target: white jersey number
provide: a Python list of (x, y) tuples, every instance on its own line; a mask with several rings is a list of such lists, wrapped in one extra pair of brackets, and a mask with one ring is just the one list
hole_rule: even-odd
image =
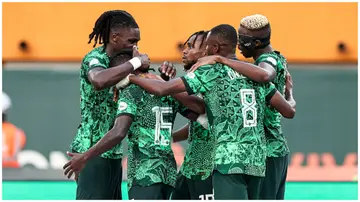
[(173, 113), (173, 112), (171, 107), (161, 107), (155, 106), (157, 107), (153, 107), (152, 110), (155, 114), (156, 118), (155, 133), (155, 139), (154, 143), (157, 145), (161, 145), (166, 146), (170, 144), (170, 140), (161, 135), (160, 131), (162, 130), (160, 129), (165, 129), (169, 130), (169, 134), (171, 135), (172, 131), (172, 123), (170, 123), (164, 122), (163, 117), (164, 114), (169, 113)]
[(202, 200), (214, 200), (214, 198), (213, 194), (206, 194), (204, 195), (199, 195), (199, 199)]
[[(257, 111), (256, 104), (255, 93), (254, 89), (242, 89), (240, 90), (241, 96), (241, 102), (243, 106), (242, 110), (243, 120), (243, 127), (253, 127), (257, 126)], [(251, 112), (253, 116), (253, 119), (249, 119), (248, 120), (247, 115), (250, 111)], [(246, 98), (248, 97), (246, 96), (250, 96), (251, 101), (249, 103), (248, 100)]]

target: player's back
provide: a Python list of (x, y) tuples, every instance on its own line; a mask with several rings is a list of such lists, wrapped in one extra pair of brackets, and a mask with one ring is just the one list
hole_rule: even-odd
[(133, 122), (128, 133), (129, 154), (128, 159), (128, 178), (130, 178), (129, 188), (134, 181), (138, 184), (145, 186), (156, 183), (165, 183), (174, 186), (176, 179), (176, 163), (171, 146), (171, 137), (173, 125), (176, 115), (179, 110), (179, 105), (174, 99), (169, 96), (164, 97), (160, 97), (149, 94), (137, 85), (132, 84), (120, 92), (119, 106), (118, 115), (127, 114), (133, 117)]
[(275, 87), (271, 84), (266, 85), (256, 83), (240, 75), (229, 67), (225, 65), (217, 63), (217, 64), (200, 67), (195, 73), (195, 75), (185, 75), (189, 88), (195, 89), (201, 82), (201, 87), (199, 91), (203, 94), (210, 126), (210, 132), (216, 137), (215, 164), (215, 169), (223, 173), (241, 173), (250, 175), (261, 176), (265, 176), (265, 160), (266, 156), (264, 131), (263, 122), (266, 103), (266, 96), (271, 94)]
[[(71, 146), (72, 149), (78, 152), (84, 152), (87, 150), (104, 136), (113, 126), (116, 116), (117, 103), (113, 101), (113, 94), (109, 87), (103, 90), (96, 90), (87, 78), (88, 72), (93, 68), (100, 67), (105, 69), (109, 67), (110, 60), (103, 48), (104, 47), (98, 47), (89, 52), (82, 61), (80, 72), (80, 98), (81, 118), (81, 122), (78, 129), (77, 134)], [(109, 151), (103, 154), (102, 157), (111, 158), (122, 158), (122, 152), (121, 143)]]
[[(265, 111), (265, 118), (264, 123), (265, 127), (265, 131), (267, 142), (267, 155), (271, 157), (275, 157), (284, 156), (289, 153), (290, 153), (285, 136), (283, 134), (281, 124), (282, 115), (274, 108), (270, 106), (268, 106)], [(274, 52), (266, 53), (262, 54), (255, 62), (256, 66), (257, 65), (262, 62), (265, 62), (273, 66), (276, 72), (276, 77), (272, 82), (275, 86), (278, 91), (284, 96), (285, 92), (285, 88), (287, 67), (287, 62), (284, 56), (277, 51), (272, 51)]]
[[(243, 134), (247, 134), (251, 133), (258, 134), (262, 133), (263, 127), (260, 127), (263, 121), (266, 102), (265, 98), (268, 91), (268, 87), (264, 85), (252, 81), (236, 72), (227, 66), (219, 64), (214, 68), (214, 72), (217, 72), (218, 76), (212, 89), (205, 94), (204, 99), (209, 107), (207, 113), (211, 129), (217, 136), (217, 143), (233, 141), (233, 138), (228, 139), (221, 135), (225, 132), (228, 134), (233, 134), (238, 141), (243, 140)], [(257, 141), (261, 142), (263, 140), (259, 138)]]

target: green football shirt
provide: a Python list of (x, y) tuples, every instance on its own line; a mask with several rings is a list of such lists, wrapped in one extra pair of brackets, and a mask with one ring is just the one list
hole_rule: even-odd
[(155, 96), (148, 93), (140, 87), (133, 84), (121, 91), (118, 105), (117, 116), (127, 115), (133, 117), (133, 122), (128, 133), (128, 169), (127, 173), (129, 190), (133, 184), (138, 184), (142, 186), (148, 186), (157, 183), (163, 183), (174, 187), (177, 175), (177, 166), (171, 146), (173, 125), (176, 115), (183, 107), (170, 96), (162, 97)]
[(259, 84), (252, 81), (239, 74), (226, 65), (215, 63), (217, 64), (202, 66), (193, 73), (188, 73), (182, 78), (189, 94), (195, 94), (202, 93), (206, 106), (206, 110), (209, 122), (209, 128), (211, 135), (214, 135), (216, 143), (215, 150), (214, 169), (224, 174), (245, 174), (255, 176), (265, 176), (266, 160), (266, 146), (263, 122), (266, 104), (274, 94), (276, 90), (273, 84)]
[[(81, 118), (81, 122), (74, 139), (70, 147), (73, 151), (81, 153), (85, 152), (100, 140), (113, 126), (116, 117), (117, 103), (113, 101), (113, 97), (112, 88), (108, 88), (97, 92), (89, 81), (87, 77), (89, 70), (96, 67), (109, 68), (110, 59), (102, 47), (97, 47), (87, 54), (82, 61), (80, 72), (80, 96)], [(101, 157), (114, 159), (118, 159), (122, 158), (122, 148), (121, 143), (110, 150), (102, 154)]]
[(215, 140), (214, 136), (210, 135), (210, 132), (197, 122), (189, 121), (189, 133), (188, 142), (189, 144), (185, 154), (184, 161), (180, 169), (181, 174), (189, 179), (198, 180), (204, 180), (208, 178), (212, 174), (214, 166), (214, 158)]
[[(281, 122), (282, 116), (274, 107), (268, 106), (265, 111), (265, 118), (264, 122), (265, 128), (265, 132), (267, 144), (267, 156), (272, 157), (281, 157), (285, 155), (290, 153), (289, 147), (288, 147), (286, 138), (283, 134), (281, 126)], [(284, 96), (285, 90), (286, 78), (287, 62), (285, 58), (278, 52), (272, 52), (270, 53), (266, 53), (261, 55), (255, 62), (256, 66), (257, 65), (262, 62), (265, 62), (273, 66), (277, 74), (277, 75), (273, 82), (277, 90)]]

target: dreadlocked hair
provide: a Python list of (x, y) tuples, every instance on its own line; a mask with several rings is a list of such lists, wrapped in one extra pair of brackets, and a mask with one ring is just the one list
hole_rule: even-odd
[(92, 33), (89, 34), (89, 40), (88, 44), (90, 44), (93, 38), (95, 42), (93, 47), (95, 47), (97, 43), (102, 44), (104, 44), (104, 48), (106, 48), (106, 46), (109, 42), (109, 38), (110, 30), (113, 28), (138, 28), (138, 25), (132, 15), (127, 12), (123, 10), (112, 10), (104, 12), (100, 17), (99, 17), (95, 23)]
[(202, 31), (200, 31), (196, 32), (191, 35), (185, 42), (183, 45), (186, 46), (186, 45), (190, 39), (191, 37), (195, 36), (195, 38), (192, 45), (194, 46), (195, 43), (198, 37), (198, 36), (202, 36), (202, 40), (200, 46), (201, 48), (206, 38), (209, 31), (200, 30)]

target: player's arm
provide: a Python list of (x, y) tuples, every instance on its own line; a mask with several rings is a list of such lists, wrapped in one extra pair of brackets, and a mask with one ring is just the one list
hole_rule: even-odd
[(222, 57), (220, 56), (219, 60), (218, 58), (219, 63), (221, 63), (231, 67), (233, 69), (246, 77), (250, 78), (250, 79), (260, 83), (267, 83), (273, 81), (276, 77), (276, 72), (273, 66), (265, 62), (260, 62), (258, 66), (253, 64), (241, 61), (229, 59), (229, 58)]
[(286, 75), (286, 79), (285, 94), (285, 98), (292, 107), (295, 108), (296, 106), (296, 102), (293, 96), (293, 83), (292, 78), (289, 72), (287, 71)]
[(117, 117), (114, 124), (113, 128), (105, 134), (105, 136), (100, 139), (96, 144), (83, 154), (84, 156), (84, 160), (87, 161), (92, 158), (100, 155), (105, 152), (109, 150), (118, 144), (120, 144), (122, 140), (126, 137), (127, 133), (130, 128), (133, 121), (132, 117), (127, 115), (122, 115), (118, 117)]
[(173, 140), (173, 142), (178, 142), (186, 140), (188, 138), (189, 128), (189, 124), (186, 125), (180, 129), (174, 132), (173, 132), (172, 136)]
[(106, 69), (98, 67), (91, 69), (88, 73), (88, 79), (92, 85), (93, 85), (96, 90), (102, 90), (106, 88), (108, 88), (115, 85), (133, 71), (134, 69), (130, 62), (126, 62), (122, 64), (115, 67), (110, 68)]
[(192, 67), (192, 71), (198, 67), (203, 65), (216, 63), (216, 62), (224, 64), (230, 67), (239, 73), (250, 79), (260, 83), (266, 83), (270, 82), (276, 78), (276, 73), (275, 69), (272, 64), (270, 64), (266, 62), (260, 62), (258, 66), (253, 64), (237, 60), (235, 60), (220, 56), (216, 55), (217, 56), (207, 56), (199, 59), (197, 63)]
[(70, 161), (64, 165), (65, 172), (64, 173), (66, 176), (67, 174), (69, 179), (74, 172), (77, 174), (83, 169), (85, 165), (88, 160), (105, 152), (109, 150), (119, 143), (124, 139), (130, 128), (135, 116), (137, 112), (137, 103), (141, 98), (142, 94), (138, 92), (140, 88), (136, 86), (130, 86), (122, 91), (121, 97), (118, 101), (117, 117), (115, 120), (113, 128), (106, 133), (98, 142), (87, 151), (85, 153), (81, 154), (68, 153), (69, 156), (72, 157)]
[(295, 110), (296, 102), (294, 103), (292, 103), (288, 101), (276, 90), (275, 92), (271, 98), (269, 98), (269, 102), (271, 106), (275, 108), (283, 117), (290, 119), (294, 118), (296, 110), (296, 108)]
[(186, 92), (181, 92), (183, 93), (179, 93), (172, 96), (173, 97), (177, 100), (183, 105), (189, 109), (197, 113), (198, 114), (204, 114), (205, 112), (205, 105), (204, 100), (194, 95), (190, 95)]
[[(155, 95), (160, 96), (174, 95), (175, 94), (187, 91), (189, 95), (203, 93), (211, 89), (212, 85), (212, 80), (216, 79), (216, 75), (211, 75), (211, 78), (207, 78), (207, 76), (211, 70), (212, 66), (203, 66), (193, 73), (191, 72), (180, 78), (173, 79), (169, 81), (165, 82), (166, 81), (156, 80), (152, 79), (142, 78), (138, 76), (131, 75), (129, 78), (130, 82), (135, 84), (141, 87), (148, 92)], [(206, 81), (203, 81), (204, 77)]]
[(133, 75), (132, 74), (129, 78), (130, 82), (135, 84), (139, 86), (148, 92), (154, 95), (159, 96), (165, 96), (172, 95), (186, 91), (186, 88), (184, 83), (182, 79), (180, 78), (173, 79), (167, 82), (155, 79), (149, 79)]
[[(111, 68), (107, 68), (102, 64), (97, 61), (98, 63), (92, 64), (91, 59), (89, 63), (89, 68), (88, 72), (87, 77), (90, 82), (96, 90), (102, 90), (111, 87), (115, 85), (122, 80), (127, 76), (133, 71), (143, 65), (148, 65), (149, 59), (147, 55), (141, 54), (138, 52), (136, 47), (134, 45), (133, 53), (136, 57), (132, 58), (132, 59), (124, 63), (117, 66)], [(95, 60), (96, 62), (96, 57)]]
[[(205, 113), (205, 105), (204, 101), (200, 98), (196, 96), (192, 95), (190, 95), (186, 92), (182, 92), (171, 96), (180, 102), (180, 103), (189, 109), (196, 113), (201, 114)], [(158, 80), (164, 82), (164, 78), (162, 78), (156, 75), (152, 74), (146, 74), (146, 76), (141, 78), (144, 78)], [(150, 92), (155, 91), (156, 87), (154, 87), (148, 86), (144, 89), (152, 90), (151, 91), (147, 91)], [(162, 67), (166, 67), (168, 68), (163, 70), (163, 71), (167, 71), (172, 68), (163, 65)], [(192, 119), (185, 116), (187, 118), (191, 120), (193, 120)], [(155, 95), (158, 95), (156, 94), (152, 93)]]
[(105, 134), (105, 136), (101, 138), (98, 142), (87, 151), (82, 154), (68, 153), (68, 155), (73, 158), (67, 163), (63, 167), (64, 171), (64, 175), (66, 175), (69, 179), (75, 172), (75, 176), (77, 176), (79, 172), (83, 169), (88, 160), (100, 155), (114, 147), (115, 145), (120, 144), (123, 139), (125, 138), (128, 131), (129, 130), (133, 120), (130, 116), (124, 115), (118, 117), (115, 121), (113, 128)]

